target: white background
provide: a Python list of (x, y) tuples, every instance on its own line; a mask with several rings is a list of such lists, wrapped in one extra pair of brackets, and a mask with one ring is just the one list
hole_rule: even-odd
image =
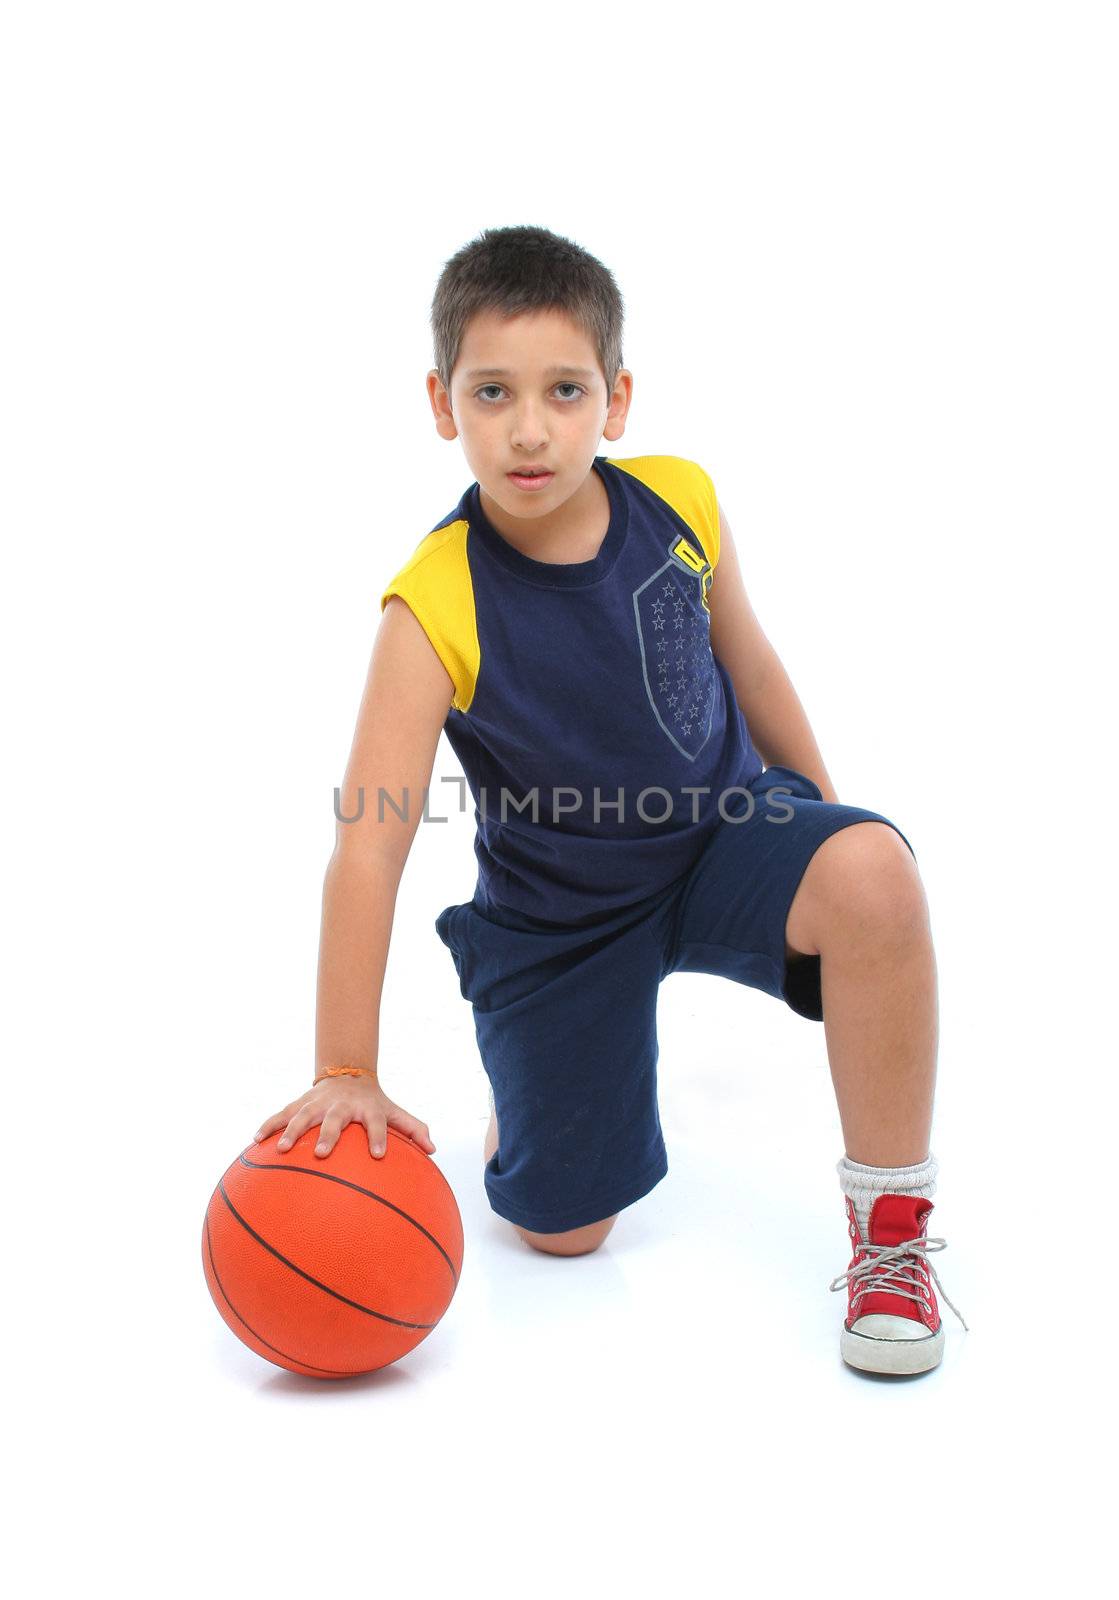
[[(19, 1481), (8, 1502), (30, 1566), (21, 1593), (78, 1592), (104, 1576), (123, 1594), (457, 1593), (465, 1583), (532, 1595), (810, 1585), (839, 1595), (1076, 1583), (1103, 1550), (1090, 1443), (1116, 1340), (1113, 1291), (1114, 622), (1117, 320), (1114, 8), (1067, 3), (481, 7), (196, 3), (5, 8), (0, 41), (6, 874), (8, 1441)], [(201, 1274), (201, 1218), (214, 1185), (262, 1120), (311, 1082), (319, 893), (382, 586), (471, 481), (459, 445), (437, 438), (425, 392), (430, 297), (444, 260), (482, 228), (515, 222), (565, 232), (610, 265), (626, 299), (625, 361), (636, 377), (628, 431), (602, 453), (689, 455), (713, 473), (757, 612), (798, 687), (840, 798), (895, 818), (915, 847), (931, 907), (942, 989), (934, 1262), (970, 1333), (947, 1310), (943, 1367), (910, 1383), (860, 1378), (838, 1357), (848, 1239), (834, 1163), (843, 1152), (821, 1028), (759, 993), (705, 975), (675, 974), (660, 993), (661, 1101), (671, 1172), (590, 1257), (536, 1255), (488, 1207), (481, 1183), (487, 1095), (469, 1013), (433, 918), (474, 887), (471, 813), (420, 829), (398, 900), (383, 1009), (381, 1075), (390, 1094), (428, 1122), (467, 1231), (463, 1279), (444, 1321), (409, 1357), (369, 1378), (334, 1386), (295, 1377), (242, 1348), (217, 1315)], [(443, 740), (434, 779), (460, 768)]]

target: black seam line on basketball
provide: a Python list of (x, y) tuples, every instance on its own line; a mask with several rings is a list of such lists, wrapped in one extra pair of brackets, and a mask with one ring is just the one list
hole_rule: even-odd
[(412, 1216), (380, 1195), (352, 1181), (331, 1173), (290, 1163), (266, 1163), (249, 1160), (243, 1151), (239, 1158), (242, 1165), (257, 1170), (273, 1170), (285, 1172), (302, 1172), (315, 1178), (334, 1182), (350, 1188), (391, 1209), (426, 1236), (443, 1257), (457, 1287), (458, 1275), (451, 1259), (439, 1240)]
[(404, 1328), (432, 1330), (437, 1324), (425, 1324), (398, 1319), (366, 1307), (344, 1295), (317, 1279), (286, 1257), (252, 1228), (236, 1209), (225, 1190), (223, 1180), (218, 1186), (223, 1198), (233, 1215), (246, 1231), (263, 1247), (289, 1268), (326, 1293), (358, 1310), (379, 1320)]
[(262, 1345), (289, 1361), (296, 1362), (299, 1366), (326, 1376), (344, 1377), (364, 1375), (357, 1370), (341, 1370), (321, 1368), (277, 1347), (261, 1336), (247, 1321), (234, 1305), (218, 1273), (214, 1257), (208, 1213), (205, 1219), (205, 1237), (210, 1268), (223, 1297), (232, 1314), (251, 1335)]

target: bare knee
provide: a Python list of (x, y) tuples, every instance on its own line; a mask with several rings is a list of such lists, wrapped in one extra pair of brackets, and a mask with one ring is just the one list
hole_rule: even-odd
[(536, 1232), (514, 1225), (522, 1238), (533, 1248), (546, 1253), (569, 1256), (590, 1253), (599, 1247), (608, 1235), (617, 1219), (617, 1214), (581, 1227), (563, 1232)]
[(847, 827), (834, 837), (849, 836), (840, 848), (834, 863), (832, 885), (840, 903), (854, 908), (856, 916), (870, 924), (887, 925), (899, 931), (906, 926), (916, 928), (925, 925), (927, 913), (926, 897), (913, 855), (898, 831), (886, 823), (869, 821)]
[(895, 937), (905, 929), (927, 932), (928, 906), (913, 854), (898, 831), (887, 823), (867, 821), (851, 824), (830, 835), (815, 852), (797, 890), (786, 921), (787, 952), (818, 954), (827, 936), (847, 936), (861, 929), (867, 932), (887, 930)]

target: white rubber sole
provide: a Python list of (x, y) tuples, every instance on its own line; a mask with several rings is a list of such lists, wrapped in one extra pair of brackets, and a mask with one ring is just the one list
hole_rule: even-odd
[(900, 1338), (878, 1338), (849, 1331), (845, 1326), (841, 1331), (841, 1356), (847, 1364), (864, 1371), (891, 1374), (911, 1374), (930, 1370), (941, 1362), (944, 1344), (944, 1330), (942, 1325), (935, 1333), (918, 1339)]

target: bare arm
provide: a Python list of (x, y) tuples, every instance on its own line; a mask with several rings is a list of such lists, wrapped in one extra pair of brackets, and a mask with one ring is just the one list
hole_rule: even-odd
[[(361, 820), (336, 824), (336, 844), (325, 873), (321, 919), (316, 1014), (316, 1076), (332, 1065), (348, 1064), (377, 1070), (380, 1005), (398, 887), (422, 811), (425, 786), (429, 784), (440, 732), (453, 699), (454, 685), (408, 604), (395, 595), (387, 603), (377, 633), (338, 809), (342, 816), (357, 817), (360, 788), (365, 791)], [(383, 821), (378, 821), (378, 791), (381, 787), (406, 814), (404, 821), (385, 800)]]
[(720, 506), (720, 555), (709, 592), (711, 649), (727, 670), (752, 738), (766, 765), (786, 765), (810, 777), (819, 787), (826, 801), (838, 800), (803, 707), (779, 657), (763, 631), (745, 591), (731, 531)]

